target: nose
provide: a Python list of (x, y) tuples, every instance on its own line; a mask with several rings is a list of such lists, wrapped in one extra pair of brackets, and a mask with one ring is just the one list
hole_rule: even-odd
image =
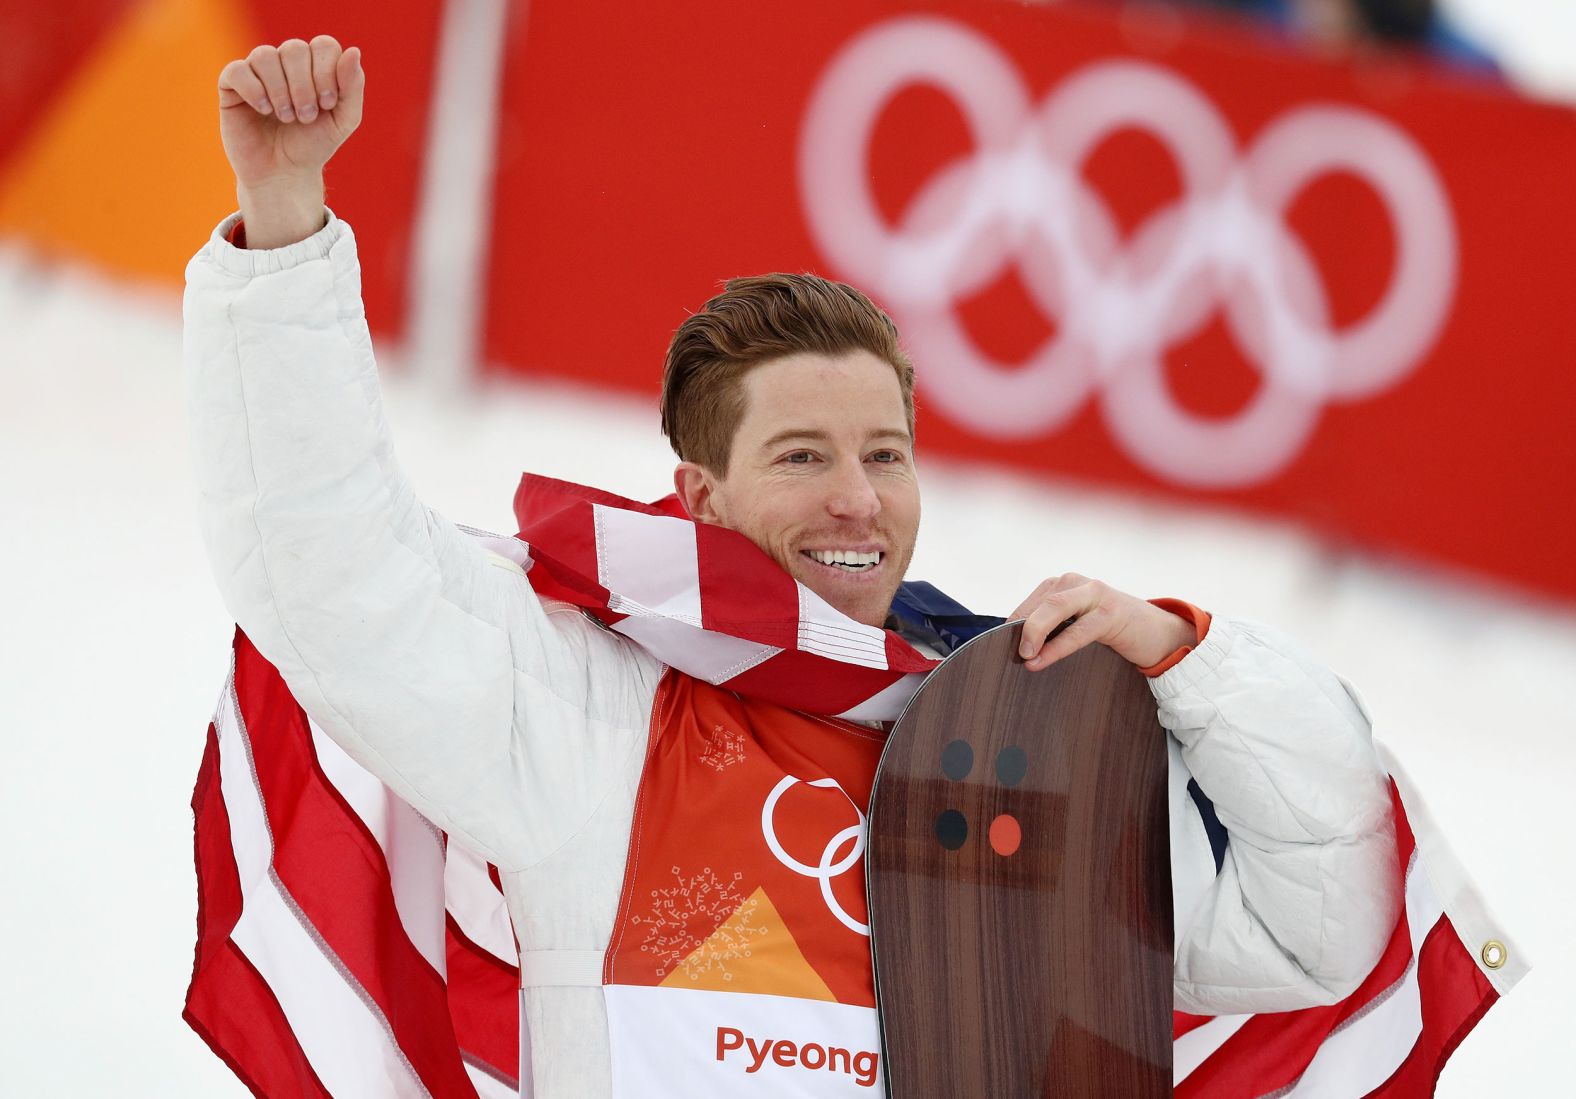
[(836, 479), (827, 502), (828, 513), (837, 518), (867, 521), (874, 518), (881, 511), (881, 501), (862, 463), (854, 462), (844, 464)]

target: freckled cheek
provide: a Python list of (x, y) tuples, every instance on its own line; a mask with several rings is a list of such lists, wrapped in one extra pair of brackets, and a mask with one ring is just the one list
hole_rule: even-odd
[(920, 516), (919, 500), (910, 494), (895, 494), (884, 502), (883, 508), (889, 519), (893, 533), (901, 535), (911, 541), (917, 532)]
[(803, 526), (796, 512), (780, 507), (786, 501), (776, 500), (774, 508), (757, 510), (751, 517), (751, 524), (747, 531), (753, 540), (786, 567), (794, 564), (795, 553), (792, 546), (796, 531)]
[(762, 526), (773, 533), (775, 540), (786, 541), (793, 536), (794, 532), (814, 523), (824, 510), (824, 502), (818, 494), (800, 487), (784, 485), (771, 489), (765, 506), (760, 512)]

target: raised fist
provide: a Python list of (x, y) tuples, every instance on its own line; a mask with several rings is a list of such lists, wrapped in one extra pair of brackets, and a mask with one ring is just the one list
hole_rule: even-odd
[(324, 165), (361, 122), (365, 79), (357, 46), (345, 49), (331, 36), (319, 35), (309, 43), (293, 38), (277, 46), (259, 45), (245, 58), (229, 62), (220, 73), (218, 84), (222, 143), (242, 191), (266, 190), (318, 177)]

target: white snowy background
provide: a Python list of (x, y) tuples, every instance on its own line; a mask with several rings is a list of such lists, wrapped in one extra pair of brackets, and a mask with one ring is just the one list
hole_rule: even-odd
[[(245, 1091), (178, 1017), (192, 958), (195, 900), (188, 801), (233, 628), (216, 597), (196, 530), (182, 391), (178, 292), (113, 284), (85, 269), (46, 265), (15, 243), (0, 242), (0, 820), (3, 836), (0, 1008), (0, 1096), (244, 1096)], [(981, 610), (1007, 611), (1044, 575), (1078, 570), (1140, 595), (1176, 594), (1220, 613), (1274, 622), (1362, 688), (1382, 738), (1400, 755), (1463, 860), (1535, 970), (1488, 1015), (1447, 1067), (1437, 1094), (1451, 1099), (1572, 1094), (1565, 1047), (1576, 1012), (1576, 884), (1569, 799), (1576, 796), (1576, 608), (1328, 548), (1300, 529), (923, 459), (926, 515), (913, 571)], [(511, 530), (509, 500), (520, 470), (531, 469), (647, 499), (667, 492), (672, 459), (657, 431), (654, 402), (537, 383), (507, 383), (448, 396), (400, 371), (395, 349), (382, 349), (387, 405), (402, 459), (425, 499), (456, 521)], [(1461, 24), (1501, 51), (1513, 72), (1539, 92), (1576, 101), (1576, 4), (1565, 0), (1453, 0)], [(1570, 500), (1548, 500), (1549, 523), (1571, 523)]]

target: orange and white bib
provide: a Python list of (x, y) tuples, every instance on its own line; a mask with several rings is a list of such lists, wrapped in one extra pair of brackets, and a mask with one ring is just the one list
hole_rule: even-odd
[(878, 730), (747, 699), (671, 670), (659, 687), (653, 709), (651, 737), (635, 810), (621, 903), (602, 972), (611, 1044), (613, 1093), (616, 1098), (708, 1095), (841, 1097), (880, 1094), (880, 1059), (864, 881), (864, 814), (885, 736)]

